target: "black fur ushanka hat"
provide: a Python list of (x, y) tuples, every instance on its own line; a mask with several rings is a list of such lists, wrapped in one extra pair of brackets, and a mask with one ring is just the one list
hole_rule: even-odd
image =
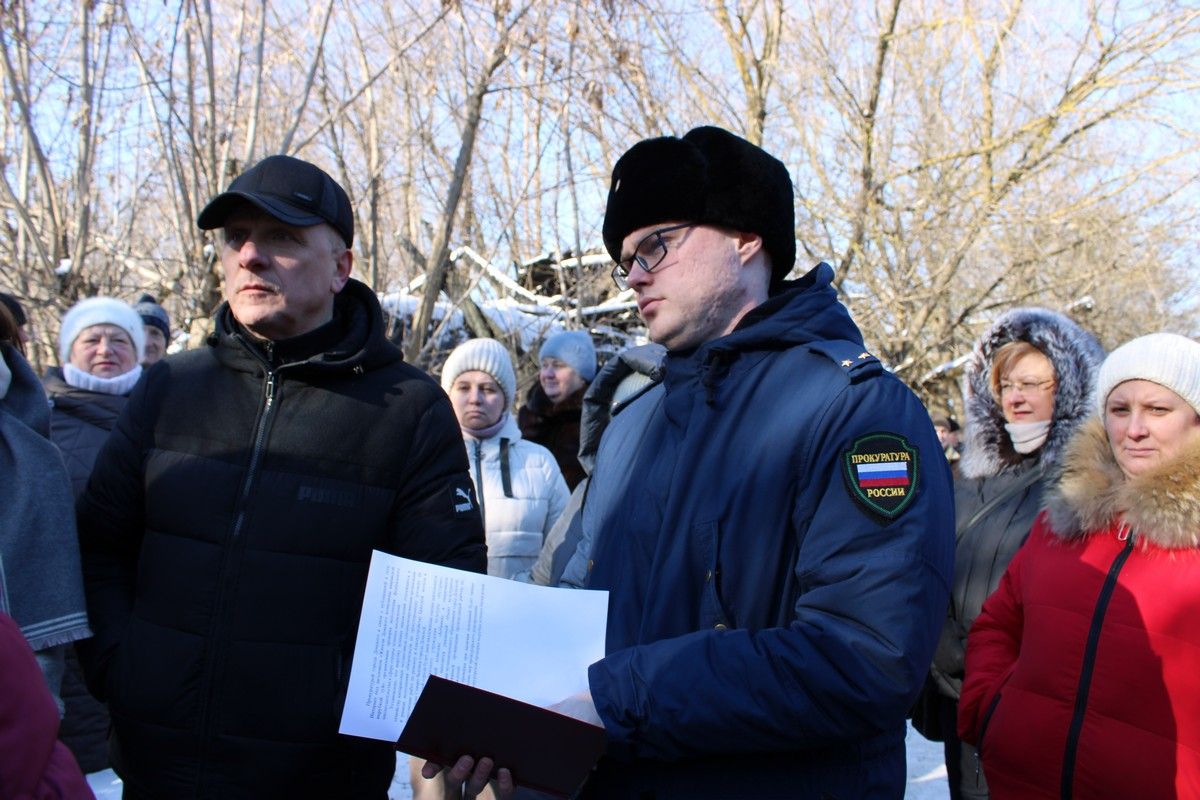
[(777, 286), (795, 265), (794, 198), (790, 175), (783, 163), (755, 145), (721, 128), (706, 126), (693, 129), (681, 138), (671, 136), (642, 140), (629, 149), (614, 165), (603, 226), (604, 245), (614, 261), (619, 260), (622, 242), (630, 232), (647, 225), (670, 221), (712, 224), (760, 235), (772, 263), (772, 287)]

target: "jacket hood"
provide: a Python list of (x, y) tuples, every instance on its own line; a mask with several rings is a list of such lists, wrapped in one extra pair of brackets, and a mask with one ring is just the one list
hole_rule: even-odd
[[(1034, 464), (1047, 467), (1056, 463), (1074, 432), (1093, 411), (1091, 400), (1104, 351), (1094, 337), (1065, 316), (1043, 308), (1018, 308), (1001, 315), (977, 341), (965, 370), (965, 422), (963, 455), (959, 463), (960, 474), (967, 478), (990, 477)], [(1027, 341), (1046, 354), (1054, 367), (1057, 385), (1054, 408), (1047, 440), (1037, 451), (1025, 457), (1015, 452), (1006, 429), (1002, 409), (991, 393), (990, 376), (995, 352), (1011, 341)]]
[[(579, 460), (589, 475), (594, 467), (601, 436), (615, 414), (662, 379), (666, 349), (655, 342), (628, 348), (606, 362), (587, 389), (583, 399), (580, 434)], [(649, 383), (623, 402), (616, 409), (612, 407), (618, 388), (625, 379), (634, 374), (642, 375), (649, 379)]]
[(1170, 549), (1188, 549), (1200, 546), (1200, 437), (1196, 437), (1180, 455), (1137, 476), (1126, 477), (1116, 462), (1102, 422), (1093, 417), (1084, 424), (1070, 443), (1064, 457), (1060, 476), (1044, 502), (1054, 534), (1065, 540), (1079, 539), (1092, 532), (1105, 530), (1123, 521), (1142, 541)]
[[(315, 348), (317, 352), (300, 359), (304, 370), (341, 372), (356, 369), (373, 369), (403, 359), (400, 351), (386, 339), (381, 307), (373, 291), (363, 283), (351, 278), (335, 298), (334, 331), (328, 331), (325, 325), (315, 331), (271, 343), (277, 354)], [(257, 349), (241, 325), (237, 323), (226, 300), (219, 307), (215, 316), (216, 330), (207, 342), (212, 346), (220, 346), (231, 366), (253, 371), (262, 365), (249, 352)], [(315, 345), (313, 338), (319, 338), (323, 346)], [(243, 351), (248, 358), (241, 358), (237, 351)]]

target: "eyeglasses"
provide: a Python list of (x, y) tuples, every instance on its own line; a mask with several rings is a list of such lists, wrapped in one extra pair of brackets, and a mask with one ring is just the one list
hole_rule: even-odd
[(1016, 382), (1001, 381), (999, 384), (1000, 395), (1003, 396), (1019, 390), (1022, 394), (1029, 394), (1038, 392), (1055, 383), (1054, 379), (1045, 379), (1043, 380), (1024, 380)]
[(627, 280), (635, 262), (645, 273), (651, 273), (662, 263), (668, 252), (667, 242), (663, 238), (663, 234), (691, 227), (699, 223), (685, 223), (654, 230), (640, 240), (632, 255), (615, 263), (611, 273), (613, 280), (620, 289), (624, 290), (629, 288)]

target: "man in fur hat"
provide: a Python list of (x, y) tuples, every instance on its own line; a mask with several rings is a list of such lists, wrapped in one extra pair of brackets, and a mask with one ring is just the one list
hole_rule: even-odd
[(640, 446), (624, 469), (623, 503), (584, 505), (583, 524), (596, 538), (588, 587), (611, 592), (606, 657), (589, 669), (590, 692), (564, 701), (561, 708), (605, 726), (610, 747), (584, 789), (582, 797), (900, 797), (905, 785), (905, 714), (919, 689), (944, 613), (953, 558), (953, 511), (949, 471), (927, 413), (914, 395), (871, 354), (833, 287), (833, 270), (823, 263), (791, 282), (795, 251), (792, 185), (785, 165), (760, 148), (722, 129), (702, 126), (684, 135), (644, 140), (623, 155), (613, 170), (603, 232), (617, 284), (633, 289), (650, 338), (668, 348), (660, 412), (647, 423)]
[[(795, 253), (792, 185), (785, 165), (753, 144), (717, 127), (699, 127), (684, 136), (644, 140), (623, 155), (613, 170), (603, 231), (617, 285), (633, 289), (651, 339), (667, 348), (662, 396), (602, 502), (584, 501), (583, 530), (595, 540), (587, 587), (610, 591), (606, 656), (588, 669), (590, 690), (560, 702), (557, 709), (605, 727), (609, 749), (579, 794), (581, 798), (901, 797), (905, 789), (905, 716), (919, 690), (945, 614), (953, 562), (953, 507), (949, 469), (926, 411), (914, 395), (871, 354), (833, 287), (833, 270), (823, 263), (790, 282)], [(464, 777), (473, 759), (466, 755), (455, 767)]]

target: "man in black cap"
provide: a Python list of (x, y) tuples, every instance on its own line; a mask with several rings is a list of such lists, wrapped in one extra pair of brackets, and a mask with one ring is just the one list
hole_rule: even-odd
[(311, 163), (272, 155), (239, 176), (198, 215), (201, 229), (219, 229), (225, 298), (206, 346), (160, 362), (147, 370), (100, 456), (78, 511), (90, 621), (95, 632), (85, 654), (90, 686), (109, 701), (113, 721), (112, 756), (127, 798), (385, 798), (395, 767), (390, 744), (337, 734), (370, 553), (375, 548), (418, 560), (482, 572), (486, 566), (482, 526), (472, 489), (458, 426), (448, 400), (435, 382), (406, 363), (386, 339), (380, 305), (369, 288), (351, 278), (353, 223), (348, 197), (335, 181)]
[(871, 354), (834, 289), (832, 268), (821, 263), (797, 280), (787, 282), (795, 257), (792, 185), (785, 166), (760, 148), (718, 127), (702, 127), (683, 136), (642, 140), (622, 156), (613, 171), (603, 231), (618, 285), (633, 289), (651, 339), (668, 347), (661, 404), (627, 463), (606, 466), (617, 502), (583, 504), (583, 527), (595, 542), (587, 587), (610, 591), (606, 657), (589, 668), (590, 691), (562, 702), (561, 709), (604, 726), (609, 750), (583, 789), (584, 798), (673, 797), (703, 798), (901, 797), (905, 786), (905, 715), (922, 682), (945, 612), (953, 555), (953, 509), (948, 469), (927, 414), (915, 396)]
[(170, 318), (166, 311), (151, 294), (143, 294), (134, 307), (143, 322), (145, 334), (145, 345), (141, 364), (146, 369), (165, 356), (170, 336)]

